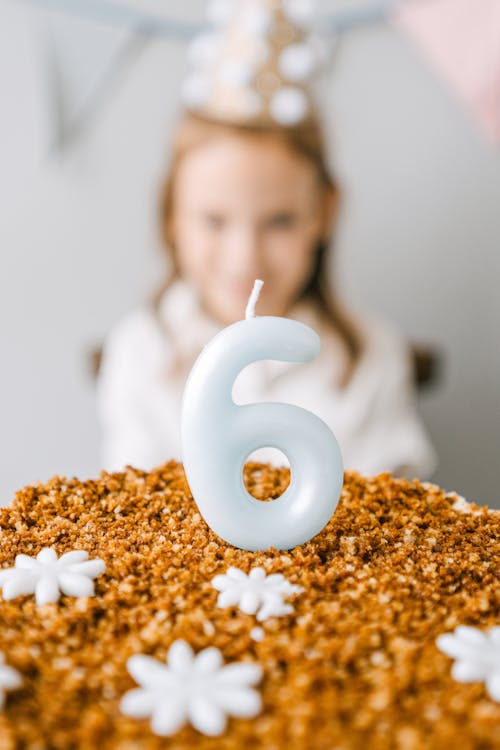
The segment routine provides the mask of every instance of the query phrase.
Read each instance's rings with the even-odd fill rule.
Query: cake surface
[[[106,571],[95,580],[95,597],[61,597],[58,602],[37,606],[33,595],[0,602],[0,651],[24,679],[20,689],[9,692],[0,719],[0,748],[71,748],[128,750],[162,748],[351,750],[500,749],[500,704],[491,698],[482,682],[459,683],[451,675],[452,660],[436,647],[436,638],[464,624],[487,630],[500,622],[499,560],[500,546],[500,514],[473,506],[453,508],[457,498],[432,485],[393,479],[388,473],[369,479],[347,471],[341,501],[327,526],[313,540],[290,551],[244,552],[223,542],[207,527],[190,495],[181,464],[171,462],[150,473],[132,469],[86,482],[59,478],[20,491],[11,506],[0,511],[0,566],[12,567],[17,554],[36,555],[43,547],[53,547],[59,555],[77,548],[105,561]],[[212,645],[221,650],[225,663],[248,662],[260,664],[264,676],[256,688],[263,700],[262,712],[252,719],[230,718],[224,735],[209,738],[187,725],[171,737],[157,737],[151,730],[149,720],[128,718],[119,708],[123,695],[137,686],[127,670],[127,659],[136,654],[149,654],[163,662],[172,643],[181,637],[197,652]],[[232,566],[247,572],[259,565],[268,573],[280,573],[303,591],[290,599],[294,612],[259,623],[236,606],[220,608],[212,579]],[[244,474],[252,494],[263,499],[281,494],[289,481],[289,470],[248,463]],[[251,637],[256,624],[265,632],[261,641]]]

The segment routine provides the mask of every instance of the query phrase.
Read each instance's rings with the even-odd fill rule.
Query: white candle
[[[270,316],[255,316],[254,308],[262,283],[257,281],[247,306],[246,318],[223,329],[204,348],[192,369],[185,387],[182,412],[182,440],[184,468],[191,492],[205,521],[217,535],[234,546],[253,551],[271,548],[290,549],[311,539],[326,525],[337,505],[343,482],[343,464],[337,441],[328,426],[314,414],[300,407],[283,403],[261,403],[236,405],[232,398],[233,384],[240,371],[254,361],[267,359],[303,363],[314,359],[320,351],[320,337],[305,324],[285,318]],[[281,497],[269,502],[258,501],[248,493],[243,483],[243,465],[253,450],[270,445],[282,451],[291,463],[291,483]]]

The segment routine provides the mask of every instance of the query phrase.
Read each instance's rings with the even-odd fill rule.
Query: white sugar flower
[[[5,694],[7,691],[14,690],[20,687],[22,683],[21,675],[14,669],[5,664],[5,659],[4,654],[0,652],[0,709],[4,708],[5,698]]]
[[[56,551],[52,548],[43,548],[35,558],[24,554],[17,555],[14,567],[0,570],[0,584],[4,600],[10,600],[21,595],[31,594],[35,593],[37,605],[58,601],[61,592],[66,595],[77,597],[94,595],[94,588],[93,579],[105,571],[105,563],[100,559],[88,560],[88,552],[79,550],[65,553],[58,559]]]
[[[282,574],[274,574],[267,576],[264,569],[260,567],[253,568],[248,576],[242,571],[234,567],[230,567],[225,575],[217,575],[212,580],[213,587],[220,592],[217,603],[220,608],[238,605],[245,614],[257,614],[257,620],[263,621],[270,617],[290,614],[293,610],[292,606],[285,603],[284,599],[290,595],[299,593],[304,589],[288,582]]]
[[[439,636],[436,642],[439,649],[456,660],[452,668],[452,677],[459,682],[466,682],[483,681],[486,685],[489,694],[493,700],[500,701],[500,627],[493,627],[487,633],[476,628],[467,626],[458,626],[453,633],[446,634]]]
[[[214,736],[222,734],[226,728],[227,716],[251,718],[257,715],[261,709],[261,697],[251,686],[259,682],[262,676],[260,665],[253,663],[236,663],[224,666],[220,651],[216,648],[206,648],[195,656],[190,646],[184,640],[177,640],[170,646],[166,666],[154,658],[144,655],[132,656],[127,663],[128,671],[141,687],[127,692],[121,700],[121,711],[128,716],[139,719],[151,717],[151,730],[159,736],[171,736],[188,722],[204,735]]]

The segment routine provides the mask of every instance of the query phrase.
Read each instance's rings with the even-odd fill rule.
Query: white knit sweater
[[[369,476],[384,471],[427,478],[436,466],[436,456],[417,413],[408,348],[396,332],[386,324],[372,319],[356,319],[366,341],[363,353],[347,387],[335,387],[346,361],[344,347],[338,334],[325,326],[313,304],[301,302],[291,311],[290,316],[311,326],[321,337],[321,353],[313,362],[299,365],[274,361],[259,361],[244,369],[236,379],[233,394],[236,403],[280,401],[298,405],[315,413],[327,423],[336,435],[346,466]],[[160,306],[160,317],[172,333],[168,337],[151,311],[145,307],[132,312],[112,331],[106,342],[98,386],[98,404],[103,433],[103,460],[105,468],[118,470],[127,464],[146,469],[172,458],[181,460],[180,425],[182,395],[187,375],[202,348],[222,327],[204,313],[192,289],[185,282],[177,281],[165,294]],[[283,456],[273,448],[262,448],[257,455],[258,459],[284,464]],[[173,361],[182,362],[181,369],[171,373]]]

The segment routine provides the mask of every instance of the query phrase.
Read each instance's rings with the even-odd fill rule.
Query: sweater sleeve
[[[359,453],[357,462],[363,472],[372,475],[387,470],[399,476],[428,478],[436,467],[436,455],[417,410],[416,394],[408,346],[393,329],[385,325],[375,323],[370,333],[370,344],[358,377],[357,388],[364,387],[368,397],[363,428],[359,436]]]
[[[131,313],[112,331],[105,342],[97,389],[97,405],[102,437],[101,453],[104,469],[118,471],[128,464],[143,469],[150,469],[166,458],[152,428],[147,395],[151,388],[152,374],[159,366],[165,343],[152,316],[145,310],[138,310]]]

